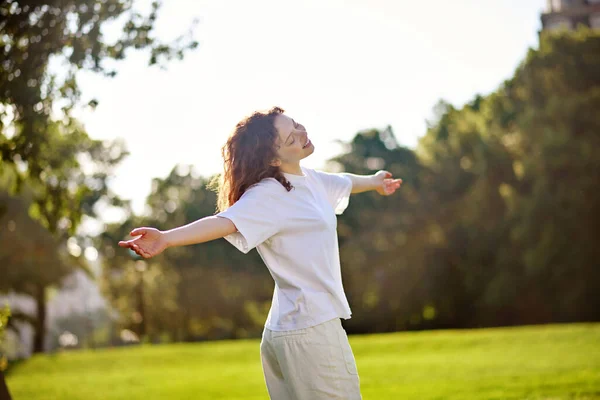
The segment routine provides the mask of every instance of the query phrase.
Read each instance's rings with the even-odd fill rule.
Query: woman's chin
[[[306,150],[306,155],[302,158],[305,158],[312,154],[314,151],[314,147],[311,143],[308,148]]]

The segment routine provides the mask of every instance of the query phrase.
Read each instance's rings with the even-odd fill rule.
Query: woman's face
[[[298,166],[301,159],[305,158],[314,152],[314,146],[308,137],[304,126],[298,123],[291,118],[283,114],[278,114],[274,121],[274,125],[278,132],[278,137],[275,142],[278,156],[281,163],[280,166]]]

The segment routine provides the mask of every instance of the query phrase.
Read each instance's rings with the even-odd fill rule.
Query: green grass
[[[456,331],[436,331],[355,336],[350,339],[357,361],[364,400],[388,400],[529,399],[549,400],[568,399],[600,399],[600,324],[557,325]],[[143,400],[166,399],[268,399],[260,365],[258,340],[234,341],[135,347],[61,353],[50,356],[37,356],[12,368],[7,378],[8,385],[15,400],[72,399],[100,400],[121,399]]]

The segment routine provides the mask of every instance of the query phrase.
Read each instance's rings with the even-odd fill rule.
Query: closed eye
[[[298,123],[294,120],[292,118],[294,128],[297,129],[299,127],[299,123]],[[289,146],[293,145],[295,142],[295,140],[292,140],[289,144]],[[290,136],[294,136],[292,135],[294,134],[290,135]]]

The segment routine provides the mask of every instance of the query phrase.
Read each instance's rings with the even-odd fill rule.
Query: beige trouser
[[[289,331],[272,331],[265,328],[261,343],[261,356],[263,369],[269,395],[272,400],[307,400],[336,399],[353,400],[362,399],[360,394],[359,381],[355,360],[345,331],[342,326],[340,319],[336,318],[313,327]]]

